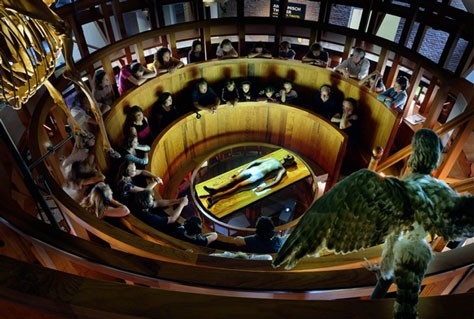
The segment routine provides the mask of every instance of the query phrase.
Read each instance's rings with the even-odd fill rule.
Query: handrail
[[[471,120],[474,115],[474,109],[471,109],[464,112],[450,121],[434,129],[438,136],[441,136],[461,125]],[[377,167],[377,171],[380,172],[390,167],[401,160],[408,158],[411,153],[412,149],[412,145],[407,145],[407,146],[390,156],[380,163]]]
[[[467,192],[474,193],[474,177],[471,177],[460,181],[454,182],[449,184],[454,190],[460,193]]]
[[[58,230],[53,229],[25,212],[15,204],[7,206],[5,202],[0,202],[0,221],[23,237],[25,240],[33,242],[45,248],[52,249],[68,260],[72,258],[93,268],[98,271],[103,271],[123,279],[158,287],[161,286],[157,280],[166,280],[186,285],[204,287],[234,291],[256,290],[260,292],[283,291],[303,291],[352,288],[373,286],[376,280],[375,276],[364,268],[363,256],[373,261],[374,255],[380,254],[382,247],[376,247],[343,256],[330,256],[303,259],[294,270],[273,269],[268,261],[252,261],[214,257],[200,254],[198,263],[181,263],[176,260],[155,260],[116,250],[78,238]],[[467,267],[474,265],[474,243],[464,247],[441,253],[437,253],[433,262],[429,265],[425,278],[425,283],[436,282],[436,276],[453,276],[456,271],[466,272]],[[333,292],[328,295],[336,296],[338,292]],[[307,268],[308,264],[312,264],[312,268]],[[345,263],[338,262],[345,259]]]
[[[12,316],[23,316],[27,313],[44,318],[69,318],[73,317],[102,318],[136,318],[146,316],[174,319],[203,318],[220,318],[225,315],[238,319],[252,318],[271,319],[280,317],[291,318],[305,318],[316,309],[320,316],[337,319],[341,318],[363,319],[370,318],[376,313],[378,318],[388,318],[392,316],[394,299],[372,300],[280,300],[262,299],[257,297],[239,298],[224,295],[214,296],[196,292],[171,291],[161,288],[149,288],[127,285],[122,283],[108,282],[78,277],[13,260],[6,257],[0,257],[0,297],[4,305],[9,304],[8,312]],[[474,294],[470,293],[430,297],[421,297],[418,306],[420,318],[469,318],[472,314],[472,301]],[[170,310],[170,305],[181,305],[185,303],[187,307],[175,307]],[[136,302],[137,296],[140,296],[140,306]],[[36,289],[24,289],[29,286]]]
[[[361,21],[367,25],[362,25],[357,30],[330,23],[330,14],[321,17],[318,22],[294,19],[287,24],[292,24],[301,28],[307,28],[315,33],[323,31],[328,31],[375,44],[388,48],[397,54],[408,58],[422,67],[436,72],[439,78],[447,78],[451,77],[452,72],[445,69],[446,61],[435,63],[411,48],[401,43],[377,36],[374,26],[375,22]],[[201,30],[200,34],[203,34],[202,30],[207,30],[213,26],[231,25],[235,27],[242,24],[242,18],[245,18],[245,22],[252,25],[268,25],[276,27],[288,19],[278,19],[267,17],[255,17],[241,16],[216,19],[206,19],[197,13],[197,21],[183,23],[177,25],[165,26],[164,21],[160,21],[160,28],[151,32],[162,30],[166,33],[170,34],[186,30]],[[463,17],[451,21],[469,21],[473,18],[471,13],[459,10],[443,3],[429,3],[430,9],[423,12],[424,17],[421,27],[431,27],[435,25],[434,29],[440,29],[450,33],[453,28],[457,28],[456,34],[465,34],[464,39],[472,39],[472,30],[461,23],[453,24],[442,22],[436,12],[442,12],[450,16]],[[357,7],[363,10],[362,15],[378,16],[388,14],[392,15],[410,17],[406,23],[412,24],[415,18],[409,13],[412,8],[394,4],[386,5],[377,2],[359,3]],[[123,1],[119,3],[114,3],[113,7],[103,13],[104,15],[108,12],[115,15],[117,10],[124,8],[126,13],[131,1]],[[58,10],[62,16],[73,16],[72,6],[64,6]],[[97,1],[80,1],[82,10],[95,7]],[[155,7],[144,4],[142,8],[154,13]],[[81,23],[77,19],[70,19],[77,24],[74,30],[81,30]],[[191,1],[196,9],[203,8],[197,4],[198,0]],[[85,64],[87,67],[93,65],[90,61]],[[429,2],[425,0],[423,5],[427,6]],[[367,32],[368,27],[373,28],[371,32]],[[84,19],[84,23],[88,23],[89,19]],[[104,19],[110,19],[110,16],[105,16]],[[156,36],[164,35],[157,32]],[[280,41],[276,36],[274,41]],[[236,5],[243,7],[243,3]],[[433,5],[437,9],[431,8]],[[459,72],[459,67],[455,72]],[[244,10],[240,11],[243,15]]]

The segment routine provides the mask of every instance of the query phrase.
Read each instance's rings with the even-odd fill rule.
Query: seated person
[[[217,107],[220,103],[220,98],[211,87],[209,87],[207,82],[205,79],[201,79],[197,84],[192,94],[192,100],[194,108],[198,110],[207,110],[212,113],[216,113]]]
[[[255,44],[250,52],[249,51],[248,57],[251,58],[272,58],[270,51],[268,51],[265,47],[264,43],[261,41],[260,41]]]
[[[260,97],[256,100],[261,101],[276,103],[279,101],[277,97],[276,96],[276,92],[275,88],[271,86],[267,86],[263,90],[259,92]]]
[[[320,89],[317,93],[315,97],[315,103],[313,107],[313,111],[321,115],[329,120],[338,112],[338,105],[337,101],[332,94],[332,90],[331,86],[327,85],[322,85]]]
[[[116,183],[116,192],[118,200],[120,201],[129,207],[133,204],[133,195],[139,192],[146,190],[153,190],[154,187],[159,184],[164,184],[160,177],[156,176],[147,170],[141,170],[137,169],[135,163],[131,162],[124,162],[120,168],[119,178]],[[134,179],[139,176],[151,179],[151,181],[146,187],[136,186]]]
[[[277,184],[281,181],[286,173],[286,168],[297,165],[292,155],[287,155],[280,161],[274,158],[259,159],[251,162],[243,169],[233,176],[229,182],[215,187],[204,186],[204,190],[210,194],[207,200],[209,208],[220,199],[227,197],[244,190],[258,182],[262,182],[269,178],[274,177],[270,182],[259,185],[255,190],[256,192],[260,192]]]
[[[118,91],[121,96],[128,90],[141,85],[147,81],[147,80],[156,76],[156,72],[151,71],[145,68],[143,65],[138,62],[131,63],[133,64],[123,66],[120,71],[118,81]]]
[[[232,42],[228,39],[224,39],[219,45],[217,49],[216,54],[217,58],[220,59],[236,58],[238,57],[238,53],[237,52],[233,47]]]
[[[235,107],[237,104],[239,100],[239,93],[236,87],[235,81],[233,80],[228,80],[225,85],[222,89],[221,95],[221,99],[222,103],[225,103],[233,107]]]
[[[152,145],[154,140],[154,136],[150,126],[147,117],[145,116],[142,108],[136,105],[132,106],[132,107],[125,109],[126,117],[123,130],[125,136],[129,135],[133,135],[137,136],[139,144]]]
[[[152,130],[156,136],[174,121],[179,118],[181,114],[177,108],[173,104],[173,99],[171,93],[167,92],[163,92],[159,97],[156,103],[153,105],[151,118]]]
[[[324,67],[327,67],[329,59],[329,55],[328,54],[324,49],[321,44],[317,43],[313,43],[310,47],[309,50],[302,59],[302,62],[305,63],[311,64]]]
[[[295,104],[296,100],[297,100],[298,96],[297,92],[293,89],[293,83],[289,81],[285,81],[283,84],[283,88],[278,92],[274,96],[279,99],[281,103],[294,104]]]
[[[202,221],[200,217],[196,216],[193,216],[185,221],[184,225],[177,228],[176,233],[177,238],[178,238],[191,243],[203,246],[207,246],[211,243],[217,239],[217,232],[211,232],[202,234]]]
[[[361,48],[355,48],[351,56],[338,65],[335,69],[335,71],[341,73],[346,78],[354,78],[359,80],[362,79],[368,75],[370,66],[370,62],[365,56],[365,51]]]
[[[249,81],[243,81],[240,86],[239,93],[239,101],[247,102],[252,101],[256,101],[257,99],[252,87],[252,83]]]
[[[295,58],[296,54],[296,53],[292,48],[291,50],[291,45],[288,41],[284,41],[280,43],[279,49],[278,58],[288,60],[292,60]]]
[[[127,216],[130,212],[128,208],[123,204],[113,198],[113,194],[111,189],[107,183],[100,182],[94,186],[89,194],[81,201],[80,205],[92,214],[101,219],[105,217],[122,217]]]
[[[371,91],[378,93],[385,92],[386,88],[383,82],[382,76],[379,71],[374,71],[361,80],[359,81],[359,85],[362,86],[368,87]]]
[[[403,111],[408,98],[407,92],[406,91],[409,86],[409,82],[408,78],[404,76],[397,77],[397,79],[393,87],[379,94],[377,97],[378,100],[383,102],[388,108],[394,109],[400,112]]]
[[[170,50],[166,47],[162,47],[155,53],[154,58],[154,62],[153,64],[156,74],[171,73],[184,66],[184,63],[178,59],[173,57]]]
[[[188,63],[192,63],[205,61],[205,54],[203,50],[202,42],[199,40],[193,40],[191,49],[188,54]]]
[[[124,161],[132,162],[136,164],[138,168],[143,169],[148,163],[149,159],[148,152],[152,149],[147,145],[139,144],[137,136],[129,134],[125,138],[125,148],[123,156]]]
[[[280,237],[275,235],[275,228],[271,218],[265,216],[261,216],[257,221],[256,226],[256,233],[253,235],[242,237],[243,236],[238,236],[234,238],[234,243],[244,251],[252,253],[262,254],[266,254],[277,253],[283,245],[285,238]]]
[[[95,72],[93,80],[94,84],[94,89],[93,87],[92,93],[100,109],[102,114],[108,112],[113,104],[116,98],[115,93],[113,87],[110,82],[109,78],[104,70],[100,69]]]
[[[143,222],[156,229],[174,234],[179,224],[176,223],[182,212],[184,207],[188,205],[188,199],[186,196],[173,200],[155,200],[154,197],[153,191],[149,189],[145,189],[135,194],[134,202],[134,206],[132,210],[132,214]]]
[[[343,130],[349,136],[348,145],[353,145],[357,143],[358,133],[358,127],[359,119],[356,108],[357,104],[356,100],[352,98],[347,98],[343,100],[342,113],[337,113],[331,118],[331,122],[337,123],[338,127]]]

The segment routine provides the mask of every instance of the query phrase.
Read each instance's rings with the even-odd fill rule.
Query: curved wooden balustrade
[[[205,78],[212,85],[219,89],[227,78],[242,79],[250,78],[257,79],[261,83],[274,83],[278,85],[285,79],[292,80],[302,99],[301,104],[310,106],[315,92],[322,84],[331,84],[338,92],[343,92],[346,97],[352,97],[359,101],[360,106],[361,150],[368,155],[366,165],[373,148],[379,146],[390,150],[399,124],[399,114],[383,106],[381,102],[376,100],[376,95],[359,86],[356,81],[342,78],[339,74],[327,69],[307,65],[297,61],[272,60],[264,59],[242,59],[214,61],[188,65],[171,74],[165,74],[151,80],[120,98],[106,119],[105,123],[111,142],[119,145],[123,143],[122,123],[125,119],[124,108],[128,106],[140,105],[148,115],[152,106],[161,92],[172,92],[176,99],[183,104],[177,107],[188,107],[192,104],[189,94],[196,83],[201,78]],[[256,112],[241,112],[237,109],[231,110],[225,107],[221,107],[222,111],[217,113],[217,117],[221,122],[226,115],[231,113],[232,117],[227,119],[226,125],[255,125],[261,116],[268,118],[270,134],[279,129],[277,136],[271,138],[270,143],[283,138],[287,144],[289,138],[295,139],[291,143],[305,144],[309,136],[315,136],[311,126],[311,121],[306,120],[301,126],[295,122],[283,131],[280,122],[291,120],[293,113],[285,114],[291,108],[286,108],[278,114],[267,114],[264,110]],[[193,117],[189,117],[186,127],[195,131],[187,131],[186,135],[197,134],[191,138],[199,138],[206,133],[200,125]],[[330,163],[329,158],[322,158],[314,161],[328,172],[332,172],[334,163]],[[212,152],[216,144],[209,142],[201,146]],[[214,118],[207,116],[200,122],[208,122]],[[241,103],[241,106],[254,105],[258,102],[247,102],[252,104]],[[102,163],[106,163],[106,159],[98,159]],[[308,116],[315,118],[311,113],[307,112]],[[327,184],[335,182],[330,179]],[[229,140],[233,137],[225,135]],[[235,124],[232,120],[238,120]]]
[[[0,262],[0,306],[13,318],[30,316],[36,318],[109,318],[126,319],[150,317],[157,318],[220,318],[224,315],[239,319],[244,318],[305,318],[316,313],[323,318],[345,319],[388,318],[392,317],[393,299],[375,300],[338,300],[334,301],[302,300],[275,300],[252,298],[238,298],[226,296],[217,296],[134,286],[111,282],[99,281],[70,275],[1,257]],[[472,313],[472,292],[463,294],[420,298],[419,305],[420,318],[469,318]],[[27,286],[35,289],[25,290]]]
[[[243,136],[252,141],[281,145],[302,155],[318,164],[329,174],[328,187],[335,182],[342,160],[342,156],[346,141],[343,133],[334,126],[313,113],[300,108],[277,104],[255,102],[241,103],[234,109],[222,105],[216,114],[202,112],[202,118],[197,120],[193,112],[181,118],[158,137],[152,148],[150,170],[163,178],[167,188],[159,192],[165,197],[175,197],[177,187],[187,173],[204,160],[206,154],[226,145],[241,142]],[[367,141],[385,146],[389,142],[393,129],[388,123],[395,123],[398,119],[394,112],[382,106],[370,92],[360,89],[356,82],[343,79],[338,75],[329,70],[308,66],[295,61],[235,59],[227,61],[215,61],[187,66],[171,74],[165,74],[148,82],[119,99],[106,118],[106,124],[110,140],[120,145],[122,137],[122,128],[125,118],[123,109],[127,106],[136,104],[142,106],[147,114],[155,101],[157,92],[170,91],[180,93],[190,89],[199,78],[206,77],[215,82],[219,80],[224,81],[225,77],[244,78],[248,77],[250,72],[253,77],[267,76],[287,78],[289,74],[293,74],[295,83],[302,89],[306,88],[314,92],[314,87],[329,82],[339,90],[362,101],[361,106],[362,118],[368,121],[360,126],[366,128],[372,138]],[[146,252],[150,243],[136,244],[140,241],[118,231],[109,225],[84,213],[78,205],[67,197],[56,182],[60,174],[57,159],[50,157],[47,161],[49,182],[54,193],[78,228],[83,228],[109,243],[113,247],[120,247],[121,250],[134,252],[139,250],[141,255],[152,256],[156,252]],[[38,140],[30,146],[34,158],[47,151],[45,144],[48,138],[40,123],[44,123],[49,110],[45,107],[35,112],[31,131],[37,131]],[[96,153],[98,159],[106,163],[105,153]],[[188,261],[196,257],[188,256],[184,259]],[[164,251],[158,253],[167,256]]]
[[[361,297],[368,296],[376,279],[373,274],[362,268],[350,269],[331,266],[317,271],[294,271],[272,270],[268,262],[251,261],[259,266],[251,268],[240,260],[226,259],[214,259],[214,267],[206,267],[154,260],[128,254],[86,241],[57,230],[51,230],[48,226],[23,212],[21,208],[0,203],[1,221],[17,233],[23,242],[27,242],[37,257],[44,265],[75,274],[81,274],[83,278],[61,275],[63,279],[59,281],[47,276],[40,280],[45,270],[38,269],[31,265],[20,265],[4,258],[0,258],[0,287],[16,290],[31,284],[38,289],[28,290],[37,296],[44,292],[62,288],[52,283],[58,282],[69,292],[48,295],[63,296],[80,292],[95,295],[84,283],[90,281],[84,277],[104,279],[96,274],[108,275],[108,282],[102,281],[103,285],[122,291],[119,305],[107,311],[117,311],[127,304],[136,310],[136,298],[132,305],[123,301],[124,294],[153,294],[160,295],[160,302],[182,303],[183,292],[187,293],[187,302],[206,302],[211,312],[215,302],[229,302],[231,306],[248,302],[246,307],[242,311],[242,315],[253,313],[257,298],[264,304],[275,298],[282,299],[277,302],[295,306],[304,299],[315,307],[325,305],[316,301]],[[428,298],[422,297],[441,293],[462,294],[472,289],[472,270],[474,263],[474,244],[448,252],[437,254],[435,259],[430,265],[423,283],[424,288],[420,302],[420,313],[429,312],[422,305]],[[393,299],[365,302],[369,304],[387,303],[387,314],[391,312]],[[120,280],[155,288],[150,289],[124,285],[110,282]],[[140,298],[142,307],[149,309],[151,300]],[[104,297],[96,300],[95,308],[102,310]],[[13,235],[4,239],[7,247],[12,244]],[[461,307],[458,311],[465,313],[472,311],[471,307]],[[455,306],[455,301],[448,298],[447,306]],[[340,300],[331,302],[342,306],[346,301]],[[37,275],[18,279],[26,273]],[[73,297],[62,299],[74,304]],[[221,264],[227,264],[225,271]],[[40,281],[28,282],[36,278]],[[72,282],[67,278],[75,278]],[[314,259],[323,260],[327,257]]]

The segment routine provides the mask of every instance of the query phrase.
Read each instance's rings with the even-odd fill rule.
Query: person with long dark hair
[[[184,66],[184,63],[171,55],[171,50],[166,47],[162,47],[155,53],[154,58],[154,68],[156,74],[171,73]]]

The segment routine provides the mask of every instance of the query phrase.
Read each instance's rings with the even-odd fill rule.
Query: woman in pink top
[[[146,82],[147,80],[156,76],[156,72],[148,70],[144,66],[137,62],[131,63],[133,64],[123,66],[121,70],[120,69],[118,88],[119,94],[122,95],[127,91],[132,88],[139,86]]]

